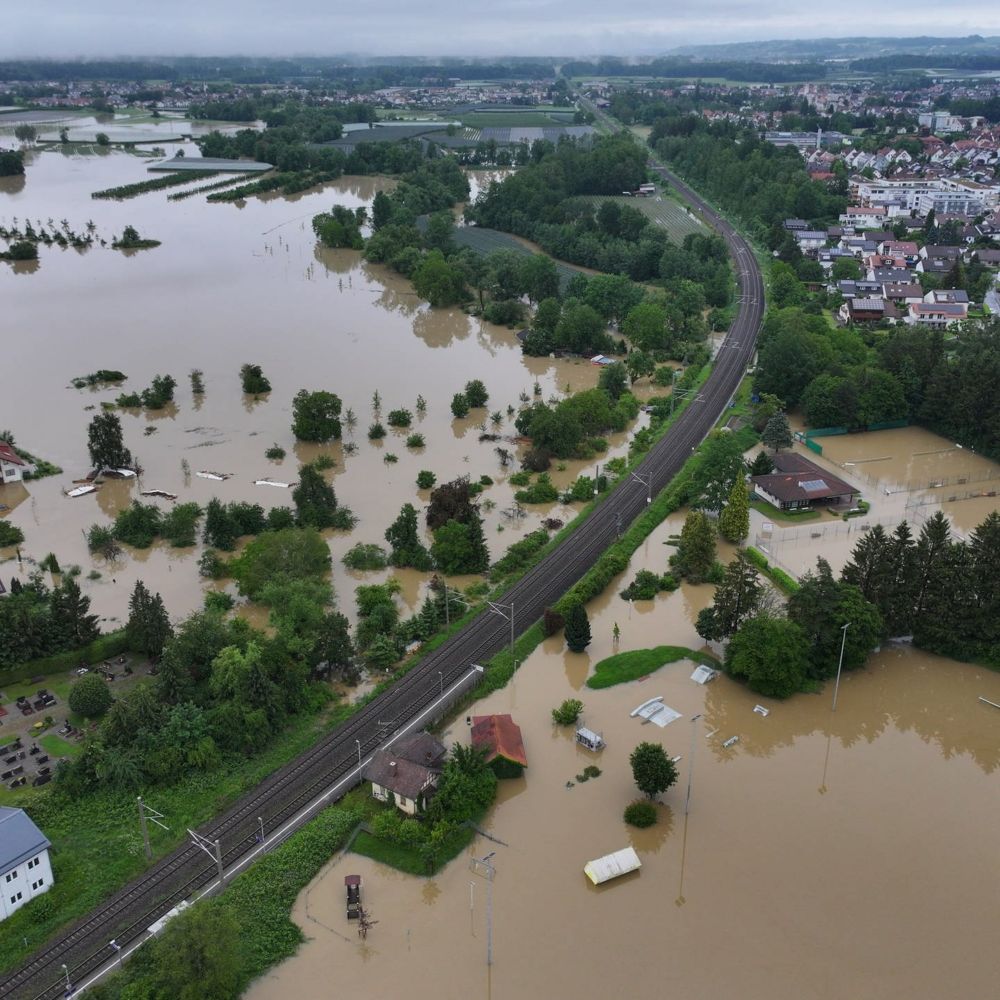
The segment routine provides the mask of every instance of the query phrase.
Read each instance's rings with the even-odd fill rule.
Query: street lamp
[[[62,963],[62,967],[64,975],[66,988],[65,993],[66,996],[70,996],[73,990],[73,987],[69,977],[67,964]]]
[[[440,694],[443,698],[443,671],[438,671],[439,676],[440,688]]]
[[[120,970],[123,968],[121,952],[122,946],[117,943],[116,939],[112,939],[109,943],[110,947],[116,952]]]
[[[842,640],[834,693],[831,711],[834,712],[836,711],[839,688],[845,647],[847,630],[851,623],[846,623],[841,627],[842,633]]]
[[[688,779],[685,806],[685,816],[688,815],[691,790],[696,742],[695,737],[696,731],[695,722],[702,717],[700,713],[691,717],[691,743],[689,759]]]
[[[360,770],[362,763],[362,751],[360,739],[355,740],[357,746],[358,754],[358,766]]]
[[[258,821],[260,830],[260,841],[262,845],[265,841],[264,824],[262,817],[258,817]]]

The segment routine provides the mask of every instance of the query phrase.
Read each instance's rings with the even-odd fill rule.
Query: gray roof
[[[395,792],[407,798],[415,800],[423,793],[427,795],[434,786],[443,766],[447,751],[444,745],[428,733],[420,732],[396,740],[390,749],[378,751],[363,771],[362,778]]]
[[[147,169],[151,172],[206,172],[261,173],[273,169],[273,165],[257,161],[238,159],[195,157],[182,157],[176,156],[151,164]]]
[[[0,806],[0,874],[6,873],[50,846],[50,842],[22,809]]]

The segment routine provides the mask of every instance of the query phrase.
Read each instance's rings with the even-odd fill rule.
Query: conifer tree
[[[337,503],[335,492],[332,486],[326,482],[321,472],[314,465],[308,464],[302,467],[299,474],[300,480],[292,494],[296,510],[297,523],[301,526],[321,529],[329,527],[333,524]]]
[[[584,604],[580,602],[573,605],[567,613],[564,633],[568,647],[571,651],[579,653],[584,651],[591,641],[591,632],[589,620]]]
[[[745,551],[741,549],[734,560],[727,567],[723,581],[717,586],[713,604],[699,613],[696,628],[699,635],[708,640],[719,641],[731,637],[747,619],[758,613],[762,596],[764,592],[757,571],[747,558]]]
[[[711,570],[716,556],[715,529],[705,513],[700,511],[690,511],[686,518],[675,553],[670,560],[671,567],[676,574],[697,583],[705,579]]]
[[[744,476],[737,476],[729,495],[728,502],[721,512],[719,520],[719,531],[722,536],[729,541],[738,544],[748,537],[750,524],[749,517],[749,496]]]
[[[419,536],[416,510],[412,504],[406,503],[401,509],[399,516],[385,532],[385,537],[391,548],[389,564],[398,567],[412,567],[419,570],[430,570],[432,563],[430,555]]]
[[[770,418],[761,435],[761,439],[764,444],[776,452],[792,446],[792,434],[787,416],[782,412],[777,412]]]

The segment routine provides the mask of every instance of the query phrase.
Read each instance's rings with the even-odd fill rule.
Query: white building
[[[26,472],[34,471],[34,467],[19,456],[10,444],[0,439],[0,485],[22,481]]]
[[[22,809],[0,806],[0,920],[5,919],[32,899],[48,891],[54,881],[48,853],[50,843]]]

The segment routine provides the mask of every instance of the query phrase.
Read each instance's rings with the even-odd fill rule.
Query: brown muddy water
[[[861,534],[878,522],[890,532],[905,519],[917,535],[923,522],[939,510],[950,520],[956,537],[964,538],[993,511],[1000,508],[1000,464],[920,427],[905,428],[818,438],[824,453],[817,455],[797,442],[794,449],[858,488],[872,507],[867,515],[846,521],[822,511],[819,517],[797,523],[777,520],[751,510],[751,542],[764,550],[773,561],[797,576],[815,567],[817,556],[827,560],[836,573],[842,568]]]
[[[524,663],[510,685],[474,706],[476,712],[510,712],[522,729],[529,765],[524,778],[506,782],[482,827],[504,844],[483,837],[433,879],[412,878],[354,854],[338,855],[300,896],[292,915],[309,939],[297,955],[251,986],[246,1000],[355,996],[511,1000],[613,995],[641,1000],[665,997],[821,1000],[995,996],[1000,963],[995,945],[1000,808],[995,779],[1000,756],[1000,712],[977,700],[980,695],[1000,704],[1000,675],[899,647],[887,649],[842,682],[837,712],[831,713],[831,690],[782,702],[760,698],[723,676],[703,688],[690,681],[691,662],[671,664],[646,679],[595,692],[583,686],[594,664],[611,653],[614,622],[622,628],[621,650],[669,643],[701,648],[693,619],[711,599],[712,587],[688,587],[629,608],[615,593],[642,566],[662,571],[669,550],[661,543],[682,522],[678,516],[655,532],[614,587],[588,606],[594,639],[586,654],[570,654],[559,639],[549,640]],[[625,826],[621,812],[636,796],[627,755],[642,740],[661,742],[678,761],[679,782],[663,796],[658,825],[644,832]],[[585,724],[604,733],[608,746],[597,756],[575,746],[570,729],[553,728],[548,710],[572,695],[582,698]],[[595,889],[582,873],[587,861],[630,845],[641,856],[642,871]],[[362,874],[365,904],[377,922],[363,943],[344,915],[343,875]],[[469,869],[471,859],[494,850],[493,967],[487,969],[487,884]],[[683,715],[665,729],[640,725],[628,712],[657,694]],[[592,762],[602,769],[601,777],[579,784],[574,777]],[[463,717],[445,732],[447,741],[468,739]],[[753,712],[758,702],[771,711],[767,718]]]
[[[88,554],[83,533],[92,523],[107,523],[143,489],[167,490],[183,501],[246,500],[269,506],[292,503],[289,490],[252,484],[259,477],[294,483],[298,466],[326,453],[337,463],[329,474],[340,500],[362,518],[353,533],[330,533],[336,587],[344,613],[353,613],[356,582],[382,580],[387,574],[347,574],[339,559],[356,541],[383,542],[383,533],[406,501],[423,507],[429,496],[414,485],[418,471],[429,468],[441,482],[462,474],[496,480],[484,493],[487,535],[494,558],[548,515],[568,520],[575,511],[560,504],[532,507],[517,524],[502,513],[513,505],[513,489],[492,443],[479,443],[480,425],[510,438],[516,433],[506,408],[521,406],[521,393],[548,399],[597,384],[598,370],[587,362],[523,358],[513,331],[471,318],[457,309],[431,310],[416,297],[409,282],[385,268],[365,264],[357,252],[322,249],[312,235],[311,217],[335,203],[357,208],[393,181],[352,177],[291,197],[270,194],[235,204],[208,204],[203,194],[172,203],[162,191],[121,202],[90,199],[94,190],[146,179],[143,161],[117,151],[98,157],[47,152],[30,155],[26,180],[0,187],[0,220],[67,221],[80,232],[90,219],[108,242],[128,224],[163,245],[128,256],[99,246],[83,251],[41,247],[41,265],[26,272],[0,263],[0,322],[6,377],[0,421],[25,449],[63,467],[64,475],[16,487],[0,487],[0,503],[26,536],[22,557],[36,561],[52,550],[64,567],[76,564],[95,611],[110,621],[122,619],[136,578],[162,593],[169,612],[176,619],[201,605],[206,584],[195,568],[201,548],[130,550],[119,564],[107,565]],[[145,470],[141,481],[107,482],[97,494],[69,500],[61,491],[87,473],[86,426],[101,402],[114,399],[122,389],[75,390],[69,379],[101,368],[121,369],[130,377],[124,389],[139,391],[158,373],[176,377],[175,404],[160,412],[121,412],[126,442]],[[292,397],[300,388],[333,390],[357,416],[357,426],[331,446],[296,444],[290,430]],[[407,450],[404,432],[391,429],[380,443],[367,440],[374,391],[382,397],[382,420],[392,408],[409,408],[427,447]],[[450,413],[450,398],[471,378],[482,378],[490,393],[489,407],[458,421]],[[243,362],[261,363],[274,391],[258,401],[242,395],[237,371]],[[571,462],[551,475],[561,488],[583,472],[594,474],[596,462]],[[411,606],[420,600],[425,577],[403,573],[403,599]],[[0,550],[0,576],[24,575],[11,550]],[[199,400],[189,391],[188,372],[203,369],[207,393]],[[628,434],[617,434],[602,461],[627,450]],[[267,461],[263,452],[275,442],[288,451],[284,461]],[[233,474],[225,483],[197,478],[199,469]],[[418,416],[414,404],[421,393],[427,401],[426,416]],[[493,175],[473,173],[473,193]],[[495,409],[504,416],[497,429],[488,420]],[[497,442],[517,454],[515,443]]]

